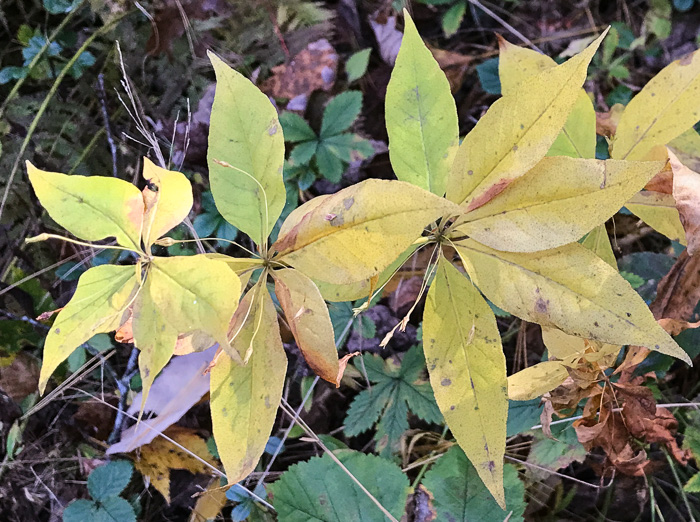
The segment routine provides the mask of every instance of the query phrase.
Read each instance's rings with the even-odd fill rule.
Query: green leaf
[[[240,294],[240,280],[225,262],[202,255],[182,256],[165,258],[157,257],[152,260],[145,284],[134,303],[133,312],[133,322],[134,342],[141,351],[139,361],[143,382],[142,405],[144,405],[153,380],[171,358],[177,341],[178,335],[198,331],[205,333],[211,337],[225,349],[229,348],[227,331],[229,324],[237,305],[237,298]]]
[[[30,181],[38,199],[54,221],[76,236],[88,241],[95,241],[114,236],[120,245],[135,250],[140,250],[144,205],[144,201],[140,192],[133,184],[117,178],[98,176],[70,176],[58,173],[41,171],[27,161],[27,168]]]
[[[549,249],[579,240],[585,234],[611,217],[658,172],[664,167],[664,162],[632,162],[609,160],[582,159],[559,156],[544,158],[528,172],[508,185],[506,189],[492,200],[465,215],[458,230],[479,242],[498,250],[514,252],[530,252]]]
[[[697,473],[691,477],[684,486],[683,490],[687,492],[694,493],[700,493],[700,473]]]
[[[314,140],[312,141],[307,141],[299,143],[295,146],[290,154],[289,161],[296,166],[308,164],[311,159],[317,151],[318,141]]]
[[[507,438],[530,430],[534,426],[540,423],[540,416],[542,411],[541,400],[538,398],[528,401],[515,401],[509,400],[508,418],[507,425]]]
[[[427,296],[423,320],[423,338],[426,360],[436,401],[453,435],[476,469],[478,474],[499,505],[504,506],[503,476],[508,400],[505,358],[495,317],[477,289],[445,257],[441,255],[435,277]]]
[[[344,162],[349,163],[355,160],[367,158],[374,153],[374,149],[368,141],[355,134],[347,133],[332,136],[322,141],[322,144],[333,154]]]
[[[345,167],[344,163],[325,145],[325,142],[321,142],[317,148],[315,158],[317,167],[320,174],[325,178],[332,182],[337,183],[341,180]]]
[[[461,25],[466,11],[467,3],[465,0],[458,0],[455,4],[450,7],[444,14],[442,18],[442,29],[446,37],[452,36],[457,32]]]
[[[280,124],[282,125],[285,141],[293,143],[303,141],[312,140],[316,139],[316,134],[302,117],[293,112],[284,112],[279,115]]]
[[[348,83],[350,83],[362,77],[366,72],[372,48],[367,48],[353,53],[348,59],[345,65]]]
[[[362,107],[362,93],[358,91],[346,91],[336,96],[328,102],[325,108],[322,120],[320,135],[322,139],[341,133],[349,128],[358,116]]]
[[[422,483],[433,495],[433,505],[437,513],[437,520],[461,521],[465,522],[507,520],[511,522],[524,520],[523,516],[526,506],[524,499],[525,489],[514,466],[507,464],[504,469],[505,509],[499,507],[481,481],[473,466],[459,447],[454,446],[440,458],[426,474]]]
[[[279,258],[300,270],[315,281],[325,281],[336,284],[352,283],[365,280],[379,274],[407,249],[421,234],[425,226],[435,219],[458,209],[455,205],[446,200],[405,182],[369,179],[331,195],[314,198],[291,213],[283,225],[278,241],[273,246],[280,254]]]
[[[122,522],[136,522],[136,516],[133,507],[124,499],[116,496],[107,498],[99,503],[81,499],[74,501],[66,507],[63,513],[63,522],[113,522],[117,521]]]
[[[449,82],[435,59],[423,42],[410,16],[405,12],[405,33],[386,92],[386,124],[389,137],[389,149],[391,164],[398,179],[406,181],[440,196],[444,194],[449,172],[459,144],[456,106],[450,90]]]
[[[286,196],[282,175],[284,158],[284,140],[276,110],[267,97],[249,80],[228,66],[210,51],[209,56],[216,73],[217,87],[211,114],[207,155],[211,188],[219,212],[230,223],[247,234],[259,245],[264,245],[284,207]],[[222,165],[216,160],[224,162],[229,166]]]
[[[387,518],[367,495],[327,454],[322,457],[315,457],[306,462],[291,466],[270,488],[273,498],[273,504],[281,520],[288,522],[307,522],[313,520],[328,522],[375,522]],[[348,450],[337,450],[336,455],[348,470],[391,515],[398,520],[403,514],[409,488],[408,479],[395,464],[376,456],[363,454]]]
[[[212,370],[210,379],[212,424],[214,437],[229,483],[235,483],[245,478],[255,467],[264,450],[273,426],[282,394],[287,365],[287,360],[280,336],[274,304],[265,286],[258,284],[249,291],[239,307],[240,321],[234,320],[233,329],[236,334],[232,347],[242,353],[251,352],[246,365],[240,365],[223,353]]]
[[[462,142],[455,158],[447,186],[447,198],[470,209],[477,208],[497,195],[512,181],[531,169],[546,154],[565,123],[578,97],[582,85],[586,78],[588,65],[604,35],[596,40],[584,51],[563,64],[544,71],[518,86],[515,92],[496,101]]]
[[[688,356],[658,324],[644,302],[616,270],[589,250],[576,242],[555,249],[529,254],[523,253],[513,254],[494,250],[469,239],[454,244],[472,281],[496,305],[523,319],[546,326],[555,326],[567,333],[581,337],[617,345],[630,344],[644,346],[690,363]]]
[[[47,336],[44,346],[43,360],[39,382],[39,390],[43,395],[48,379],[57,367],[80,345],[88,340],[95,334],[111,332],[123,323],[123,315],[137,287],[136,270],[134,266],[101,265],[91,268],[81,275],[75,293],[67,305],[60,311]]]
[[[379,420],[380,416],[386,407],[394,391],[393,384],[389,379],[373,386],[357,394],[351,403],[346,413],[344,433],[348,436],[352,437],[371,429],[374,424]]]
[[[540,429],[534,432],[534,439],[526,461],[546,470],[542,470],[532,467],[528,467],[528,472],[538,480],[544,480],[552,475],[547,470],[556,471],[575,462],[583,462],[587,455],[587,452],[578,439],[575,429],[570,425],[552,426],[552,438],[545,436]]]
[[[96,468],[90,473],[87,484],[88,490],[94,500],[102,501],[112,496],[118,496],[126,487],[130,481],[133,471],[133,467],[130,461],[122,460],[120,461],[112,461],[106,464]]]
[[[498,72],[499,70],[499,58],[492,58],[487,60],[476,66],[476,69],[481,86],[484,91],[489,94],[497,95],[501,94],[501,85]]]
[[[83,499],[78,499],[70,503],[65,509],[63,513],[63,522],[83,522],[88,520],[92,520],[93,512],[97,507],[95,502]]]

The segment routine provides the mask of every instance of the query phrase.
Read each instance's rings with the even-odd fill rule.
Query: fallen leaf
[[[369,17],[369,22],[375,36],[379,49],[380,55],[385,62],[390,65],[394,64],[400,48],[403,36],[402,32],[396,30],[396,22],[397,20],[395,15],[388,15],[385,10],[379,10]]]
[[[348,363],[352,358],[361,355],[361,352],[357,351],[344,355],[339,361],[339,368],[338,375],[336,381],[337,384],[336,387],[339,387],[342,378]]]
[[[610,138],[616,133],[617,125],[624,110],[624,105],[620,104],[614,104],[608,112],[596,112],[596,134]]]
[[[650,308],[656,319],[669,318],[683,320],[690,320],[700,298],[700,256],[690,256],[686,250],[682,252],[678,259],[667,275],[663,277],[658,286],[656,299],[651,303]]]
[[[449,83],[451,92],[454,93],[460,89],[463,83],[465,76],[474,57],[455,52],[439,49],[433,46],[427,45],[433,56],[446,76]]]
[[[207,447],[206,441],[193,430],[178,426],[173,426],[164,432],[169,438],[199,457],[199,460],[163,437],[159,437],[148,444],[140,447],[140,455],[134,460],[134,466],[163,496],[168,504],[170,502],[170,471],[174,469],[186,470],[194,474],[203,473],[211,473],[211,469],[205,463],[215,466],[215,462]]]
[[[120,441],[107,449],[106,454],[127,453],[154,440],[157,435],[176,422],[209,391],[209,375],[203,373],[216,353],[217,347],[213,346],[205,351],[173,358],[155,380],[145,405],[144,411],[154,413],[156,417],[144,420],[123,431]],[[132,416],[138,413],[141,402],[141,394],[137,394],[127,412]]]
[[[681,222],[685,230],[688,254],[692,256],[700,247],[700,175],[681,163],[673,152],[668,150],[672,172],[672,191],[680,217]]]
[[[190,516],[189,522],[205,522],[216,519],[227,502],[226,493],[226,489],[221,487],[221,481],[218,477],[210,482],[205,491],[200,494]]]
[[[18,354],[8,366],[0,367],[0,389],[3,391],[16,402],[19,403],[29,395],[37,390],[39,379],[39,365],[35,358],[23,352]]]
[[[282,64],[272,68],[272,76],[262,83],[260,89],[267,94],[276,98],[287,98],[292,103],[299,103],[296,99],[302,97],[306,99],[316,90],[329,91],[335,83],[338,60],[338,55],[327,39],[321,39],[309,44],[287,64]]]
[[[700,327],[700,321],[692,323],[685,321],[676,319],[668,318],[663,318],[657,321],[670,335],[675,336],[688,329]]]

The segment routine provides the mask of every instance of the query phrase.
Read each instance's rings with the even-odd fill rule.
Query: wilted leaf
[[[145,477],[149,479],[151,484],[162,494],[166,501],[170,504],[170,471],[174,469],[186,470],[192,473],[211,473],[210,468],[205,464],[163,437],[158,437],[148,444],[140,447],[139,456],[134,463],[135,468]],[[172,426],[164,434],[214,467],[215,463],[207,447],[206,441],[193,430],[177,426]]]
[[[286,317],[287,322],[306,361],[315,373],[327,381],[340,386],[336,381],[339,369],[337,350],[335,346],[333,329],[327,307],[318,289],[310,279],[297,270],[289,269],[283,269],[272,272],[275,279],[275,292]]]
[[[143,400],[144,405],[152,382],[170,359],[177,343],[178,335],[198,330],[208,334],[223,347],[229,347],[227,332],[229,323],[237,305],[237,299],[240,294],[240,281],[234,272],[223,262],[209,258],[204,255],[182,257],[154,258],[144,285],[134,304],[133,315],[133,328],[135,345],[141,350],[139,361],[143,384]]]
[[[322,520],[326,522],[346,522],[350,520],[358,522],[374,522],[385,519],[385,515],[358,485],[329,456],[325,455],[290,467],[270,488],[273,498],[273,504],[280,518],[288,522],[307,522],[311,520]],[[335,454],[352,475],[364,486],[375,499],[398,520],[403,514],[409,487],[408,479],[394,463],[373,455],[367,455],[348,450],[338,450]]]
[[[668,65],[646,84],[642,90],[628,103],[620,119],[612,146],[611,158],[635,160],[645,159],[654,147],[665,145],[694,125],[700,118],[700,107],[698,103],[698,92],[700,88],[700,53],[695,52]]]
[[[518,477],[518,470],[513,465],[505,465],[504,470],[505,510],[496,503],[460,447],[453,445],[433,466],[426,474],[422,484],[431,492],[433,499],[432,503],[436,510],[438,520],[461,522],[507,520],[511,522],[522,521],[526,505],[524,500],[525,490],[524,485]]]
[[[670,160],[670,164],[673,171],[673,194],[679,214],[680,220],[685,231],[685,235],[688,252],[691,256],[700,249],[700,174],[683,165],[673,153],[668,149],[668,153]]]
[[[389,150],[392,167],[398,179],[412,183],[439,196],[444,194],[449,172],[459,144],[456,106],[451,94],[449,84],[439,65],[423,42],[410,16],[405,12],[405,33],[386,94],[386,125],[389,138]]]
[[[207,156],[212,191],[218,210],[227,221],[250,236],[259,245],[263,245],[285,205],[286,195],[282,175],[284,156],[284,139],[277,112],[268,99],[246,78],[229,67],[213,53],[208,53],[217,75],[217,88],[211,115],[208,152]],[[229,167],[219,164],[216,160],[227,163]]]
[[[152,190],[148,185],[144,188],[143,197],[145,204],[143,232],[143,242],[148,252],[152,243],[184,220],[190,212],[193,203],[192,188],[189,181],[182,173],[167,170],[159,167],[152,163],[148,158],[144,158],[143,176],[156,190]]]
[[[700,256],[690,256],[684,251],[670,270],[659,282],[656,299],[649,306],[657,319],[668,318],[686,320],[690,319],[700,299]]]
[[[249,347],[253,350],[246,365],[240,365],[222,353],[211,372],[211,407],[213,432],[229,483],[237,483],[253,470],[263,452],[273,426],[281,396],[286,372],[287,360],[280,337],[274,304],[266,288],[256,286],[250,292],[260,289],[254,299],[250,314],[233,342],[233,346],[244,353]]]
[[[585,79],[588,65],[604,34],[582,53],[563,64],[547,70],[516,88],[513,94],[506,96],[495,102],[463,141],[456,156],[447,185],[447,198],[470,209],[478,208],[498,194],[512,181],[531,169],[547,152],[559,133],[579,95],[579,91]]]
[[[60,311],[47,336],[44,346],[43,359],[39,382],[39,391],[43,393],[49,378],[59,365],[80,345],[98,333],[105,333],[113,331],[122,323],[124,313],[138,285],[134,266],[101,265],[91,268],[81,275],[75,293],[67,305]]]
[[[503,462],[508,402],[505,359],[495,318],[488,305],[468,279],[445,258],[441,256],[435,278],[428,293],[424,314],[423,335],[426,360],[436,400],[452,433],[473,464],[477,472],[498,503],[504,507],[503,476]]]
[[[617,271],[583,246],[574,243],[554,249],[531,254],[511,254],[493,250],[469,239],[454,243],[466,269],[473,281],[486,296],[498,306],[523,319],[547,326],[555,326],[573,335],[617,345],[634,344],[648,347],[690,363],[688,356],[658,324],[644,302]]]
[[[432,221],[456,209],[455,205],[424,190],[404,182],[370,179],[327,196],[317,203],[313,200],[299,208],[287,218],[287,222],[293,219],[293,224],[283,226],[282,230],[289,230],[281,234],[274,246],[280,253],[279,259],[300,270],[312,279],[337,284],[351,283],[367,279],[380,273],[388,266],[420,236],[423,229]]]
[[[91,242],[114,236],[120,245],[135,250],[140,250],[144,204],[142,195],[133,184],[116,178],[99,176],[88,177],[41,171],[27,161],[27,169],[30,181],[38,199],[54,221],[78,237]]]
[[[583,235],[615,214],[629,198],[640,190],[663,166],[664,162],[622,162],[611,160],[576,159],[565,157],[550,157],[543,159],[531,170],[513,182],[499,195],[479,208],[467,213],[461,220],[466,221],[457,230],[486,245],[499,250],[511,252],[530,252],[554,248],[580,239]]]

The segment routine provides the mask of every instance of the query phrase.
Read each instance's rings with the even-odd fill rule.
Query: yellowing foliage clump
[[[656,321],[640,297],[617,271],[603,223],[624,205],[664,233],[684,230],[671,195],[641,190],[668,165],[667,148],[699,119],[700,54],[669,65],[624,110],[611,144],[612,160],[594,160],[596,114],[583,86],[589,63],[606,34],[563,65],[534,52],[501,42],[500,74],[504,92],[459,145],[456,107],[447,80],[405,12],[405,35],[387,91],[386,116],[391,164],[399,181],[369,180],[306,203],[287,216],[273,245],[268,238],[284,207],[284,139],[275,108],[251,82],[210,53],[218,81],[211,119],[208,155],[212,192],[220,214],[254,240],[258,251],[248,260],[213,254],[182,257],[154,257],[151,246],[173,242],[161,237],[189,215],[193,197],[187,178],[145,161],[143,175],[150,185],[141,193],[131,184],[112,178],[67,176],[27,166],[36,195],[56,222],[86,242],[115,237],[116,247],[136,253],[136,266],[99,266],[85,272],[70,303],[59,312],[46,341],[40,387],[44,389],[51,373],[75,348],[96,333],[114,331],[131,318],[144,385],[144,400],[155,375],[166,365],[182,335],[199,333],[189,349],[198,350],[217,342],[220,349],[211,372],[211,406],[214,436],[230,483],[243,479],[255,468],[274,423],[286,373],[286,360],[267,278],[271,279],[289,327],[310,366],[323,378],[339,386],[339,362],[325,300],[348,300],[372,294],[418,248],[433,251],[425,282],[432,280],[423,317],[425,360],[436,399],[451,432],[498,503],[504,507],[503,475],[508,399],[524,399],[545,393],[564,381],[567,366],[616,354],[622,344],[637,344],[690,362],[686,354]],[[554,360],[507,379],[506,366],[496,319],[485,298],[514,315],[545,327]]]

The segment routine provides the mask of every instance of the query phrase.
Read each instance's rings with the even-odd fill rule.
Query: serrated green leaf
[[[437,403],[453,435],[472,463],[480,477],[499,505],[504,506],[503,473],[508,402],[505,358],[495,317],[477,289],[445,257],[441,255],[435,277],[428,293],[423,320],[423,338],[425,355],[431,383]]]
[[[566,424],[562,426],[552,426],[552,438],[545,436],[540,429],[534,433],[534,439],[526,461],[546,470],[529,467],[527,472],[538,480],[544,480],[552,474],[545,470],[557,471],[575,462],[583,462],[587,455],[587,451],[578,440],[575,429],[571,426]]]
[[[241,307],[250,305],[250,313],[244,312],[247,316],[233,342],[233,348],[244,353],[250,348],[252,352],[246,365],[240,365],[225,354],[221,355],[211,372],[211,405],[213,433],[229,482],[236,483],[243,479],[254,469],[264,450],[274,423],[283,388],[287,365],[287,358],[281,341],[274,304],[265,286],[259,284],[248,292],[253,301],[242,300]]]
[[[79,238],[89,241],[101,240],[113,236],[121,246],[140,251],[144,204],[140,191],[132,184],[120,179],[100,176],[70,176],[58,173],[41,171],[27,161],[27,168],[30,181],[38,199],[54,221]]]
[[[130,481],[133,471],[133,467],[130,461],[122,460],[120,461],[112,461],[96,468],[90,473],[87,483],[88,490],[93,499],[101,501],[113,496],[118,496],[126,487]]]
[[[273,498],[273,504],[281,520],[288,522],[306,522],[313,520],[328,522],[374,522],[385,519],[385,515],[376,505],[359,487],[327,454],[290,467],[270,488]],[[409,487],[408,479],[395,464],[376,456],[363,454],[348,450],[339,450],[335,454],[347,469],[397,521],[403,514]]]
[[[280,114],[279,117],[280,124],[282,125],[285,141],[293,143],[303,141],[312,140],[316,139],[316,135],[307,122],[302,117],[295,113],[286,111]]]
[[[339,134],[347,130],[357,118],[362,107],[362,93],[358,91],[346,91],[336,96],[326,104],[323,116],[320,134],[321,139],[325,139],[331,136]]]
[[[367,48],[352,54],[348,59],[345,65],[348,83],[351,83],[364,75],[367,69],[370,55],[372,50],[371,48]]]
[[[316,152],[318,146],[318,142],[314,140],[315,141],[306,141],[298,143],[293,149],[290,154],[289,161],[296,166],[308,164]]]
[[[411,18],[406,11],[405,16],[405,32],[386,93],[386,125],[389,138],[389,150],[392,167],[399,180],[406,181],[440,196],[444,194],[450,168],[458,148],[458,127],[456,107],[447,79],[436,60],[423,42]]]
[[[517,317],[546,326],[555,326],[570,334],[611,344],[622,345],[630,344],[644,346],[690,363],[688,356],[658,324],[644,302],[616,270],[589,250],[577,243],[532,254],[511,254],[494,250],[469,239],[454,243],[466,269],[475,285],[492,301]]]
[[[315,157],[316,165],[320,174],[325,178],[332,182],[337,183],[341,180],[345,167],[341,159],[340,159],[326,146],[324,142],[321,142],[317,148]]]
[[[499,506],[485,487],[461,448],[454,446],[440,458],[426,474],[422,483],[431,493],[438,520],[461,522],[507,520],[511,522],[524,520],[523,516],[526,506],[524,499],[525,489],[514,466],[507,464],[504,469],[505,509]]]
[[[344,433],[348,436],[355,436],[370,429],[377,421],[390,399],[393,389],[393,384],[389,381],[385,381],[373,386],[370,389],[364,390],[357,394],[351,403],[346,415]]]
[[[39,383],[39,390],[43,395],[48,379],[57,367],[80,345],[90,339],[94,334],[111,332],[123,323],[123,315],[137,287],[136,271],[134,266],[101,265],[91,268],[81,275],[75,293],[67,305],[60,311],[49,332],[45,341],[43,359]]]
[[[275,108],[261,91],[245,77],[232,69],[214,54],[208,54],[216,73],[217,87],[211,114],[207,159],[212,193],[219,211],[227,221],[250,236],[259,245],[263,245],[284,208],[286,197],[282,174],[284,158],[284,138]],[[223,166],[216,161],[226,162],[230,167]]]

